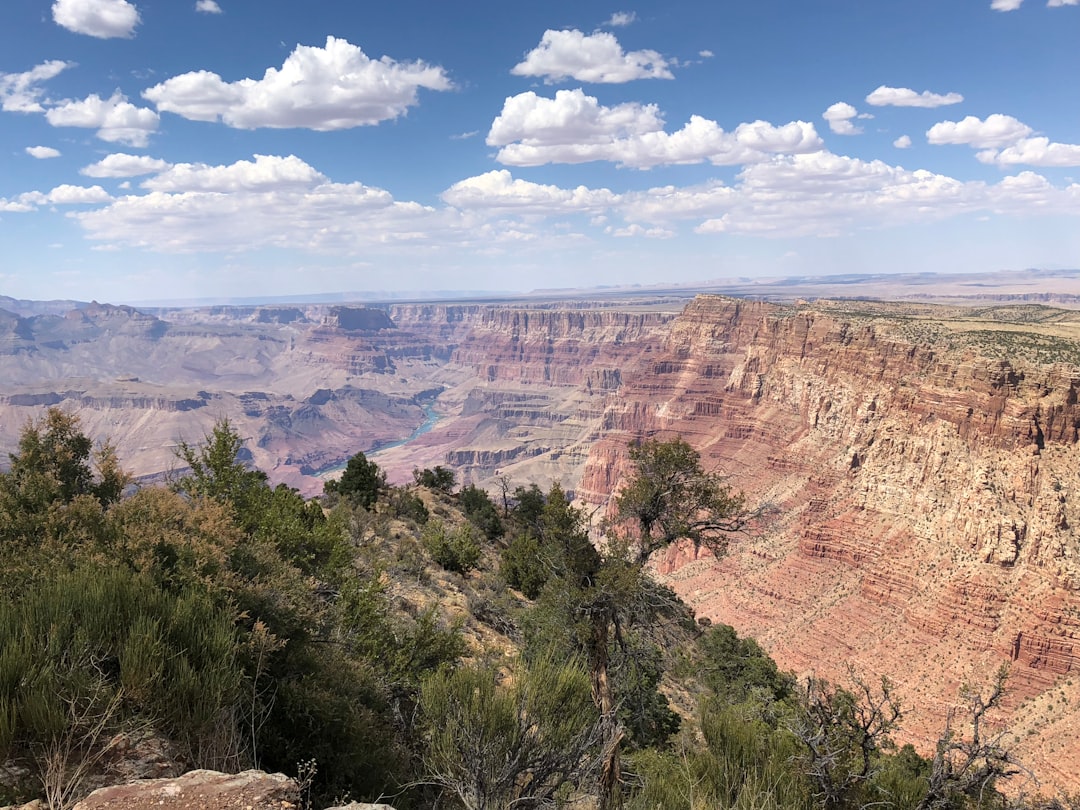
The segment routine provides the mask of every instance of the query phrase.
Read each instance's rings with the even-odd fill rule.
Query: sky
[[[652,0],[615,5],[586,0],[526,4],[495,0],[360,2],[337,0],[4,0],[0,7],[0,294],[19,298],[124,301],[301,295],[347,291],[503,291],[858,273],[961,272],[1080,268],[1080,0]]]

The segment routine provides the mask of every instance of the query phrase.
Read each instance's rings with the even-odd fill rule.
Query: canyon
[[[407,482],[414,467],[450,465],[461,480],[495,488],[499,481],[564,485],[600,521],[626,470],[628,441],[682,435],[765,515],[719,559],[678,547],[656,562],[658,573],[702,616],[755,636],[784,668],[844,681],[848,665],[864,676],[888,675],[907,709],[902,739],[929,751],[963,687],[987,684],[1001,663],[1010,664],[1008,699],[1000,719],[1015,733],[1015,749],[1048,791],[1080,788],[1080,450],[1080,312],[1053,308],[1040,301],[888,304],[861,300],[767,301],[658,291],[591,301],[554,300],[224,307],[153,311],[93,304],[58,312],[0,311],[0,448],[14,450],[22,426],[52,404],[74,411],[92,436],[113,441],[126,468],[148,482],[176,472],[175,443],[197,441],[223,416],[246,438],[250,461],[278,481],[316,495],[323,477],[360,449],[371,454],[393,481]]]

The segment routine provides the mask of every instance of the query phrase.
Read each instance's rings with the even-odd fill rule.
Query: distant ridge
[[[18,299],[0,294],[0,309],[13,313],[22,317],[51,314],[64,314],[73,310],[84,309],[96,303],[73,300],[59,300],[39,301]]]
[[[625,299],[647,296],[666,295],[689,298],[701,292],[776,301],[789,301],[799,298],[853,298],[953,302],[974,301],[1039,301],[1070,305],[1080,304],[1080,269],[1030,269],[999,270],[982,273],[849,273],[757,278],[736,277],[710,279],[692,283],[612,286],[585,288],[538,289],[527,292],[479,290],[389,291],[349,291],[288,295],[216,296],[150,300],[126,300],[121,303],[160,314],[171,309],[360,303],[367,305],[442,302],[470,302],[499,303],[536,300]],[[75,309],[84,309],[97,303],[72,300],[30,301],[0,295],[0,308],[24,317],[42,314],[62,314]]]

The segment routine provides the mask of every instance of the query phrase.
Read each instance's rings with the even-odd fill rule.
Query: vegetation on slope
[[[238,461],[243,441],[224,420],[197,446],[179,446],[188,472],[165,487],[132,488],[109,447],[94,449],[70,414],[54,410],[26,428],[8,471],[0,479],[0,802],[42,794],[53,808],[64,808],[109,775],[117,740],[148,734],[165,741],[181,766],[232,770],[253,766],[309,776],[313,805],[344,797],[390,800],[399,808],[431,807],[830,808],[882,806],[923,810],[997,804],[1001,779],[1017,771],[1002,735],[987,735],[985,718],[1000,698],[1002,681],[987,695],[971,692],[967,717],[953,717],[931,761],[889,741],[903,717],[886,680],[874,685],[854,674],[846,687],[784,675],[756,644],[726,627],[705,628],[648,570],[651,554],[675,542],[702,542],[718,552],[747,519],[742,498],[702,470],[697,455],[682,440],[646,442],[631,449],[635,470],[617,502],[617,519],[594,546],[586,517],[559,487],[507,487],[500,505],[475,486],[454,493],[453,474],[444,469],[417,471],[413,487],[389,487],[375,464],[358,454],[322,499],[307,500]]]

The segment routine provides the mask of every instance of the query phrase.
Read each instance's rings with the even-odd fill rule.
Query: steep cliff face
[[[662,350],[625,375],[625,385],[607,403],[606,434],[590,455],[579,494],[599,504],[620,482],[628,438],[681,433],[755,501],[772,505],[770,517],[720,562],[676,550],[659,564],[674,586],[699,612],[759,637],[786,667],[840,678],[848,661],[864,672],[887,673],[902,686],[911,711],[905,727],[924,744],[934,737],[962,681],[986,681],[1001,662],[1012,662],[1010,714],[1035,771],[1052,784],[1080,785],[1078,762],[1062,755],[1069,748],[1080,753],[1076,711],[1061,711],[1058,697],[1074,708],[1080,700],[1080,620],[1080,476],[1080,367],[1064,363],[1037,365],[986,358],[978,341],[926,334],[910,321],[863,313],[703,298],[692,303],[674,325]]]

